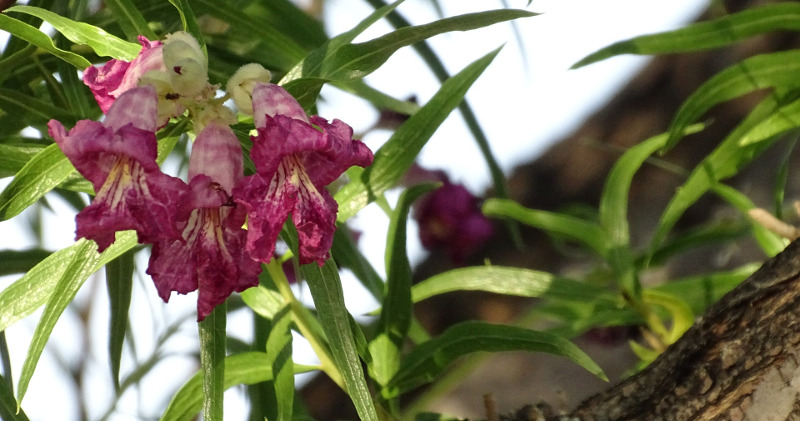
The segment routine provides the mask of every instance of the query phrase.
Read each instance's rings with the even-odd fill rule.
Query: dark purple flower
[[[325,187],[339,177],[348,168],[354,165],[365,167],[372,163],[373,154],[362,142],[352,139],[353,132],[350,126],[338,120],[328,121],[316,116],[309,119],[298,102],[284,89],[274,84],[257,83],[253,91],[252,101],[257,135],[252,137],[253,145],[251,154],[257,173],[244,179],[234,192],[234,199],[246,207],[248,214],[247,249],[256,261],[267,262],[271,259],[279,232],[290,212],[299,234],[299,260],[302,265],[315,261],[321,266],[328,257],[332,243],[338,205]]]
[[[258,284],[258,275],[262,269],[260,263],[253,260],[245,250],[246,232],[243,227],[246,217],[244,209],[233,202],[230,195],[233,187],[242,177],[242,155],[238,140],[230,127],[213,121],[205,127],[194,142],[189,167],[191,194],[180,206],[182,218],[179,222],[181,238],[164,240],[154,243],[147,273],[152,276],[160,297],[167,302],[172,291],[185,294],[198,289],[198,321],[202,321],[216,306],[224,302],[234,291],[239,292]]]
[[[416,205],[414,214],[419,224],[419,233],[422,244],[427,250],[442,249],[456,263],[463,263],[464,259],[473,253],[493,235],[493,228],[491,222],[480,211],[477,198],[470,193],[463,185],[444,181],[444,185],[421,199]]]
[[[107,113],[114,101],[123,93],[137,86],[140,78],[150,70],[165,70],[164,62],[162,56],[162,43],[158,41],[150,41],[143,36],[139,36],[138,40],[142,46],[142,49],[137,57],[131,62],[113,59],[100,67],[91,66],[84,70],[83,81],[91,90],[103,113]]]
[[[52,120],[48,123],[49,133],[78,171],[93,184],[96,194],[94,201],[77,215],[77,238],[94,239],[98,244],[100,252],[105,249],[115,240],[115,232],[125,230],[137,230],[139,242],[146,243],[181,236],[175,226],[177,206],[188,193],[188,188],[182,180],[162,173],[156,162],[156,95],[153,87],[138,87],[127,91],[118,98],[111,107],[104,122],[81,120],[68,133],[60,122]]]

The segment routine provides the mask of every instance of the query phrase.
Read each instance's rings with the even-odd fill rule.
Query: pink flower
[[[111,60],[101,67],[91,66],[84,70],[83,81],[91,90],[97,102],[104,114],[108,112],[109,108],[120,95],[130,89],[136,87],[141,76],[151,70],[165,70],[164,62],[162,56],[162,44],[159,40],[151,42],[143,36],[139,36],[138,40],[142,46],[140,53],[132,62],[114,59]]]
[[[321,266],[328,257],[332,243],[338,205],[325,187],[339,177],[351,165],[366,166],[372,164],[373,154],[362,142],[352,139],[352,128],[337,119],[330,123],[317,116],[308,118],[299,103],[284,89],[274,84],[257,83],[253,90],[252,101],[257,135],[252,137],[253,145],[251,156],[258,173],[244,178],[234,192],[234,199],[246,207],[248,214],[247,250],[257,261],[268,262],[272,256],[280,230],[290,212],[299,236],[299,260],[302,265],[315,261]]]
[[[191,194],[180,206],[181,219],[178,224],[181,234],[181,238],[160,240],[154,244],[147,272],[152,276],[160,297],[167,302],[172,291],[185,294],[198,289],[198,321],[202,321],[216,306],[224,302],[231,293],[242,291],[257,284],[261,266],[245,252],[246,231],[242,227],[246,218],[245,210],[233,202],[230,195],[235,184],[243,176],[241,147],[234,133],[228,126],[212,121],[203,130],[194,142],[190,159],[189,172]]]
[[[416,206],[414,215],[419,224],[419,234],[422,245],[427,249],[442,249],[456,264],[462,264],[467,257],[477,251],[493,234],[493,227],[490,220],[481,213],[478,204],[478,199],[469,192],[463,185],[451,183],[445,176],[444,180],[438,177],[440,181],[444,181],[444,185],[419,200]]]
[[[104,122],[81,120],[68,133],[60,122],[52,120],[48,123],[49,133],[78,171],[93,184],[96,194],[93,202],[77,215],[77,238],[94,239],[98,244],[100,252],[114,242],[116,231],[133,229],[137,231],[139,241],[145,243],[162,239],[179,237],[180,233],[175,227],[177,204],[181,202],[188,192],[186,184],[181,180],[162,173],[156,163],[157,143],[155,134],[157,98],[153,87],[137,87],[129,90],[120,96],[111,107]]]

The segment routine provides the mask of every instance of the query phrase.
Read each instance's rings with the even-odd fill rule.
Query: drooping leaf
[[[610,248],[609,240],[606,234],[598,224],[560,213],[533,209],[525,208],[515,201],[503,199],[489,199],[484,204],[482,210],[484,214],[490,217],[499,217],[510,218],[524,224],[538,228],[550,233],[564,235],[583,244],[601,256],[606,256]]]
[[[28,421],[29,419],[23,410],[18,408],[17,402],[7,379],[0,375],[0,419],[8,421]]]
[[[714,106],[721,103],[754,91],[767,88],[795,88],[800,87],[800,79],[793,77],[800,69],[800,49],[759,55],[744,60],[720,72],[705,82],[681,105],[672,122],[669,131],[670,135],[664,150],[674,146],[688,127]]]
[[[445,332],[412,350],[404,359],[399,371],[389,384],[404,392],[432,381],[450,364],[461,357],[476,352],[493,352],[516,351],[544,352],[567,358],[601,378],[607,380],[601,368],[574,344],[559,336],[509,325],[498,325],[481,322],[465,322],[448,328]]]
[[[27,42],[48,52],[72,65],[78,69],[82,70],[92,65],[89,61],[77,54],[57,48],[50,37],[36,28],[4,14],[0,13],[0,30],[3,30]]]
[[[412,203],[419,197],[435,188],[437,184],[421,184],[408,189],[401,194],[394,212],[391,217],[387,238],[385,260],[387,275],[386,290],[377,327],[377,335],[370,343],[369,348],[373,361],[370,367],[371,375],[379,385],[385,386],[397,371],[400,365],[400,352],[406,339],[412,318],[412,301],[411,296],[412,272],[406,249],[406,223]],[[397,393],[383,389],[384,398],[395,398]]]
[[[227,338],[226,329],[227,303],[222,303],[214,308],[211,313],[207,315],[203,321],[198,322],[200,349],[200,361],[203,380],[203,403],[202,412],[204,420],[222,421],[224,416],[223,405],[223,395],[225,388],[225,366],[226,342]]]
[[[19,273],[25,273],[38,264],[53,253],[49,251],[35,248],[24,250],[0,250],[0,276],[9,275]]]
[[[110,306],[109,337],[108,349],[111,374],[117,393],[121,392],[119,377],[123,346],[128,324],[128,313],[130,306],[133,282],[134,264],[134,250],[129,250],[106,265],[106,280]]]
[[[270,360],[265,352],[247,352],[226,357],[224,362],[225,368],[225,380],[224,384],[226,389],[239,384],[253,384],[273,380],[272,371],[270,365]],[[173,397],[161,418],[161,421],[190,421],[196,417],[202,406],[202,372],[198,372],[188,381],[179,390]],[[314,367],[295,365],[295,373],[302,373],[312,371]]]
[[[270,359],[277,404],[277,421],[292,421],[295,389],[294,376],[294,364],[292,360],[292,336],[290,328],[292,321],[290,306],[287,304],[278,311],[272,321],[272,325],[266,345],[267,354]]]
[[[375,200],[398,181],[410,166],[423,146],[453,109],[460,103],[469,88],[491,62],[500,50],[496,50],[477,60],[443,84],[437,93],[416,113],[397,129],[390,139],[376,152],[373,165],[365,170],[359,179],[353,180],[341,189],[335,196],[339,205],[338,222],[344,222],[369,203]]]
[[[642,36],[615,43],[589,55],[572,66],[573,69],[588,65],[615,56],[625,54],[642,54],[655,55],[671,53],[698,51],[720,47],[760,34],[784,30],[800,31],[800,4],[793,2],[785,2],[779,4],[775,4],[752,8],[714,20],[692,24],[677,30]]]
[[[50,24],[66,38],[78,44],[85,44],[94,50],[97,55],[129,61],[136,57],[141,49],[141,45],[125,41],[108,33],[102,29],[84,22],[77,22],[47,10],[36,7],[21,5],[17,5],[6,10],[10,12],[20,12],[38,17]],[[83,66],[81,70],[89,66]]]

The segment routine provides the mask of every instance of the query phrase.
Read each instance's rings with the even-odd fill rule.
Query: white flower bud
[[[201,93],[208,83],[208,73],[207,60],[197,40],[186,32],[177,32],[167,36],[163,45],[163,56],[165,67],[175,91],[182,96],[193,97]]]
[[[228,93],[233,100],[240,112],[249,115],[253,115],[252,98],[252,92],[255,85],[258,82],[268,83],[271,79],[271,75],[269,71],[257,63],[250,63],[239,68],[229,80],[226,87]]]

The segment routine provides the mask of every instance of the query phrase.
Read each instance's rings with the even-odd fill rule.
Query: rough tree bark
[[[648,420],[751,420],[756,421],[800,419],[800,322],[800,242],[796,241],[777,256],[767,262],[756,272],[709,309],[704,316],[673,345],[644,370],[613,387],[581,403],[567,418],[585,421]]]

